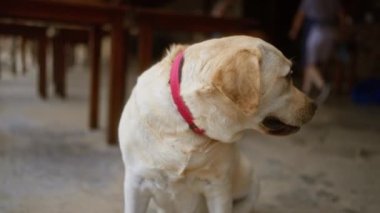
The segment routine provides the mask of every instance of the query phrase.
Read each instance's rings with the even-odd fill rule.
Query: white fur
[[[250,113],[242,112],[237,104],[230,100],[229,96],[215,86],[213,80],[217,73],[223,68],[225,61],[239,57],[235,51],[248,50],[256,54],[252,57],[260,58],[261,73],[260,90],[269,90],[268,82],[273,81],[289,64],[288,60],[277,50],[272,46],[259,39],[243,36],[237,36],[211,40],[187,47],[181,46],[174,46],[168,53],[166,57],[141,75],[125,107],[120,121],[119,130],[120,146],[125,167],[124,195],[125,199],[125,213],[141,213],[146,212],[149,202],[153,201],[160,212],[186,213],[199,212],[224,213],[239,212],[250,212],[253,208],[258,192],[258,183],[255,179],[252,168],[247,158],[242,155],[233,142],[240,138],[245,129],[255,129],[266,132],[260,125],[261,120],[269,113],[281,116],[293,112],[290,107],[283,107],[293,96],[297,99],[306,99],[298,93],[289,90],[293,95],[271,92],[260,92],[260,104]],[[181,95],[192,113],[197,125],[206,130],[206,136],[201,136],[193,133],[178,112],[172,100],[169,85],[169,74],[172,61],[179,50],[185,50],[185,60],[182,72]],[[300,124],[306,121],[299,121],[295,118],[283,116],[286,121],[292,124]],[[308,101],[293,101],[295,105],[307,105]],[[285,113],[280,112],[279,108],[285,108]],[[272,59],[271,63],[266,62],[266,58]],[[270,107],[271,111],[263,110]],[[276,98],[281,101],[272,101]],[[241,69],[245,69],[243,63]]]

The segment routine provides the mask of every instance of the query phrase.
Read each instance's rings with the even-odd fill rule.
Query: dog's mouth
[[[300,128],[300,127],[287,124],[283,122],[279,119],[275,117],[271,116],[267,116],[262,122],[261,125],[265,131],[269,134],[274,135],[288,135],[297,132]]]

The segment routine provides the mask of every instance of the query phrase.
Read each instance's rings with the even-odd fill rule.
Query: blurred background
[[[122,184],[123,168],[116,135],[119,116],[123,106],[140,73],[159,60],[171,43],[190,43],[231,35],[247,35],[259,37],[273,44],[294,62],[294,82],[300,88],[304,87],[307,70],[308,38],[312,26],[334,29],[334,37],[327,59],[315,65],[322,80],[308,91],[310,96],[319,100],[320,107],[312,121],[297,134],[282,138],[249,133],[239,144],[243,152],[249,156],[261,181],[261,194],[257,204],[257,213],[272,213],[322,212],[331,213],[376,213],[380,211],[380,30],[379,20],[380,0],[342,0],[333,19],[314,19],[322,17],[330,11],[329,1],[317,0],[314,6],[301,6],[311,1],[291,0],[128,0],[1,0],[0,5],[0,213],[111,212],[122,212],[123,204]],[[320,55],[325,53],[316,48],[315,52]],[[314,26],[310,25],[310,12]]]

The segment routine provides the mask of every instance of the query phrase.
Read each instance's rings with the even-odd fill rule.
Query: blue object
[[[362,81],[355,86],[352,93],[352,98],[353,102],[358,104],[365,105],[373,104],[380,105],[380,79],[370,79]]]

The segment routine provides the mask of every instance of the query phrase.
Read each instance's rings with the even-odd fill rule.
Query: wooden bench
[[[111,47],[109,89],[108,117],[107,132],[107,140],[109,144],[117,144],[117,126],[124,102],[124,96],[126,64],[125,46],[123,28],[123,21],[126,14],[130,8],[120,5],[90,4],[80,4],[54,1],[32,0],[15,0],[13,1],[0,1],[0,17],[5,18],[10,18],[28,20],[40,20],[52,23],[65,23],[83,26],[90,28],[90,44],[91,48],[97,48],[98,30],[101,26],[107,25],[110,27],[111,41]],[[90,116],[90,126],[94,128],[97,127],[98,113],[97,109],[99,90],[98,92],[99,78],[99,58],[93,57],[90,62],[91,70],[91,83],[89,111]]]

